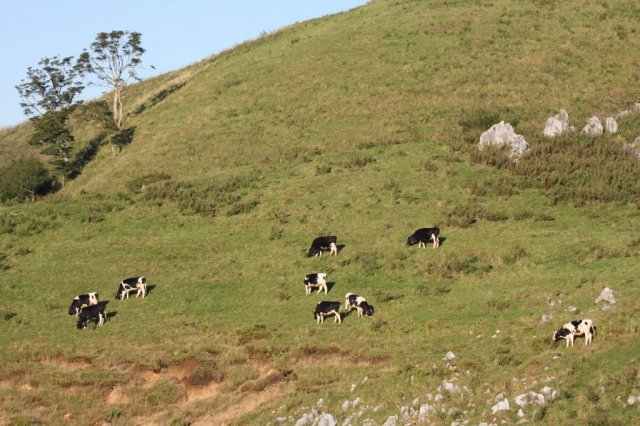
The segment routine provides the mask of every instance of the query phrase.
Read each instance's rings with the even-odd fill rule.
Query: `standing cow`
[[[314,311],[314,317],[318,324],[323,323],[326,316],[334,316],[334,323],[341,323],[340,306],[340,302],[334,301],[322,301],[318,303]]]
[[[133,277],[122,280],[115,295],[115,299],[119,300],[128,299],[131,292],[136,292],[136,297],[142,296],[143,299],[146,295],[147,289],[145,276],[139,276],[137,277]]]
[[[326,295],[328,291],[326,277],[327,279],[327,273],[313,273],[311,274],[305,275],[304,281],[305,289],[305,294],[310,295],[314,287],[318,289],[317,293],[319,293],[324,289]]]
[[[562,339],[566,339],[566,347],[573,346],[575,336],[585,336],[585,346],[591,343],[596,330],[591,319],[582,319],[580,320],[575,320],[568,323],[554,333],[553,337],[553,341],[558,341]]]
[[[345,312],[350,312],[354,307],[357,311],[358,317],[363,317],[364,315],[371,316],[374,314],[374,307],[367,302],[365,298],[357,295],[353,293],[347,293],[345,297]]]
[[[92,305],[85,308],[80,312],[77,324],[77,329],[82,329],[86,327],[89,322],[95,322],[96,326],[104,324],[107,320],[107,316],[105,312],[105,307],[106,303],[99,303],[101,304]]]
[[[322,251],[330,251],[330,255],[337,255],[338,252],[337,247],[337,236],[322,236],[314,239],[307,253],[307,257],[314,257],[321,256]]]
[[[433,241],[433,248],[438,248],[440,244],[439,234],[440,230],[437,226],[432,228],[421,228],[415,231],[412,235],[408,237],[407,241],[407,245],[411,245],[418,244],[419,247],[426,247],[426,243]]]
[[[92,305],[96,305],[99,301],[99,297],[97,292],[92,292],[79,295],[74,298],[69,308],[68,313],[69,316],[74,315],[78,315],[82,310],[82,309]]]

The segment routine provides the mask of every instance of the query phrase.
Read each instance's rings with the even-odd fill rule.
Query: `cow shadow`
[[[327,292],[331,292],[335,284],[335,282],[327,282]]]
[[[336,245],[338,253],[339,253],[347,246],[344,244],[338,244]]]
[[[156,285],[148,285],[146,289],[146,296],[150,295],[156,287]]]
[[[445,242],[447,239],[447,237],[440,237],[439,239],[440,243],[439,241],[439,246],[442,246]]]
[[[112,312],[107,312],[106,315],[107,321],[111,320],[113,318],[117,315],[117,311],[110,311]]]

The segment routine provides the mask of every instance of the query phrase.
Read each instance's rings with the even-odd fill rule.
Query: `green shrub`
[[[0,201],[5,201],[11,199],[22,201],[28,199],[32,200],[39,196],[45,195],[50,192],[55,188],[54,182],[48,171],[40,161],[34,158],[26,158],[22,159],[14,160],[6,166],[0,169]]]

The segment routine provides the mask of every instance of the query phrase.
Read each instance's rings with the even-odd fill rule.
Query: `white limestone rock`
[[[561,109],[559,113],[556,116],[548,118],[543,131],[543,134],[548,137],[557,137],[569,132],[570,128],[568,114],[564,109]]]
[[[499,123],[495,124],[481,135],[479,142],[478,149],[483,150],[489,146],[507,146],[511,148],[510,158],[516,160],[529,150],[529,146],[524,137],[521,135],[516,134],[511,124],[502,121]]]
[[[581,132],[582,133],[588,136],[602,136],[604,129],[602,124],[597,116],[593,116],[588,119],[586,123]]]
[[[507,399],[503,399],[494,405],[491,410],[492,410],[493,415],[500,411],[506,411],[510,410],[510,405],[508,400]]]
[[[601,302],[605,302],[609,304],[615,304],[616,302],[613,290],[612,290],[608,287],[604,287],[601,292],[599,296],[598,296],[595,301],[595,305]]]
[[[605,130],[609,133],[613,134],[618,132],[618,124],[615,118],[613,117],[607,117],[605,121]]]

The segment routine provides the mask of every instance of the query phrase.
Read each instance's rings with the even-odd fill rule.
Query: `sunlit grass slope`
[[[64,190],[39,202],[0,207],[0,424],[267,424],[293,424],[313,407],[355,424],[380,424],[403,408],[429,403],[437,409],[422,420],[426,424],[518,422],[516,396],[548,386],[557,392],[555,400],[522,409],[531,424],[633,424],[638,409],[625,403],[629,394],[638,394],[638,335],[640,255],[638,201],[632,190],[614,204],[587,198],[556,197],[516,168],[495,168],[473,158],[470,138],[490,116],[509,120],[535,147],[547,117],[564,107],[577,127],[590,115],[614,114],[638,99],[638,38],[635,27],[640,9],[634,2],[472,1],[377,1],[349,12],[298,24],[180,70],[130,87],[125,100],[129,106],[125,125],[134,128],[134,140],[115,157],[105,148]],[[345,317],[341,325],[314,323],[312,312],[318,300],[342,300],[348,291],[365,296],[377,311],[372,318]],[[75,294],[98,290],[111,317],[103,327],[78,331],[66,311]],[[599,329],[592,347],[552,345],[554,329],[576,318],[591,318]],[[119,280],[145,273],[152,288],[146,299],[113,300]],[[440,225],[443,239],[440,249],[406,247],[406,238],[418,227]],[[305,258],[312,237],[336,234],[342,249],[337,257]],[[640,133],[637,115],[620,120],[620,135],[602,137],[603,146],[620,148]],[[330,294],[305,296],[302,281],[309,272],[329,273]],[[614,289],[618,302],[605,312],[593,303],[604,285]],[[493,414],[491,408],[500,392],[511,402],[511,410]],[[588,157],[592,143],[575,136],[560,142],[582,144]],[[639,166],[616,157],[632,177]],[[461,395],[443,391],[445,381],[461,387]],[[343,410],[344,401],[363,400],[359,408]],[[449,350],[457,356],[451,363],[442,359]]]

